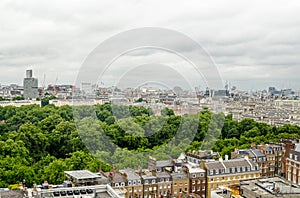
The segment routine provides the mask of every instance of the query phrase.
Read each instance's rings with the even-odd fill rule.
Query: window
[[[141,184],[141,180],[138,180],[138,184]]]
[[[195,184],[195,181],[192,181],[192,184]]]
[[[149,183],[148,180],[144,180],[146,181],[143,183],[148,184]]]
[[[119,187],[119,183],[115,183],[115,187]]]
[[[192,177],[195,178],[196,178],[196,174],[193,174]]]
[[[155,179],[153,179],[152,182],[152,184],[155,184]]]
[[[122,181],[121,186],[125,186],[125,183],[123,182]]]
[[[169,182],[169,178],[166,178],[165,181],[168,182]]]

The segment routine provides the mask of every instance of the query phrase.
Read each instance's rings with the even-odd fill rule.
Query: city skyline
[[[157,2],[143,2],[130,1],[126,2],[95,1],[84,4],[78,1],[69,1],[59,2],[46,1],[42,3],[37,2],[1,1],[0,6],[1,16],[0,24],[2,28],[0,38],[1,43],[0,52],[0,69],[6,72],[1,72],[0,77],[1,84],[22,83],[25,69],[33,69],[36,77],[40,79],[39,87],[45,73],[47,76],[44,84],[53,84],[58,79],[58,84],[74,84],[80,67],[90,52],[103,41],[121,32],[140,27],[161,27],[171,29],[183,33],[200,44],[213,59],[224,81],[228,81],[244,90],[266,89],[270,86],[274,86],[279,89],[288,88],[299,90],[300,82],[297,81],[300,61],[298,56],[300,39],[299,34],[299,3],[295,1],[284,2],[280,1],[275,2],[269,1],[260,2],[256,1],[247,2],[247,6],[243,3],[238,1],[218,2],[207,2],[203,4],[196,2],[181,2],[177,5],[174,1],[159,2],[160,6],[154,17],[152,10],[157,8]],[[128,57],[128,64],[140,65],[140,59],[145,59],[149,54],[142,53],[137,53]],[[177,48],[183,51],[191,50],[183,43]],[[160,61],[162,57],[160,53],[150,54]],[[68,7],[66,10],[61,7]]]

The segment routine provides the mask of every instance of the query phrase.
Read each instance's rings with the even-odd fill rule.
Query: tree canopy
[[[150,154],[158,159],[166,159],[170,156],[178,157],[181,152],[202,149],[212,149],[219,152],[223,155],[230,154],[235,147],[244,148],[250,147],[251,142],[259,143],[272,141],[276,142],[281,138],[299,138],[300,130],[299,126],[287,125],[277,127],[262,123],[258,123],[251,119],[245,119],[240,122],[233,120],[231,115],[215,114],[206,110],[202,111],[195,115],[188,115],[178,116],[170,109],[166,108],[162,110],[160,116],[154,115],[151,109],[137,106],[119,106],[108,103],[102,105],[75,107],[65,106],[57,107],[47,104],[50,98],[46,98],[42,107],[35,105],[29,105],[18,107],[8,106],[0,108],[0,187],[7,187],[25,179],[27,185],[38,184],[46,180],[51,183],[60,184],[65,179],[63,171],[70,170],[86,169],[97,172],[100,167],[105,171],[109,171],[112,165],[121,168],[127,167],[136,168],[140,165],[145,166],[147,162],[146,154]],[[75,118],[80,120],[75,122]]]

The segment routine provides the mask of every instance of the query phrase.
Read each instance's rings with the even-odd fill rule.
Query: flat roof
[[[78,180],[89,179],[93,179],[100,178],[102,177],[88,170],[76,170],[74,171],[65,171],[64,173],[69,176]]]

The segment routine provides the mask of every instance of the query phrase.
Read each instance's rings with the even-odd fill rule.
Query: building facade
[[[32,70],[27,70],[26,73],[26,78],[24,78],[23,85],[23,90],[24,88],[23,94],[25,99],[35,99],[39,97],[38,86],[38,79],[32,77]]]
[[[205,197],[206,185],[206,172],[205,170],[200,168],[201,167],[192,167],[191,165],[187,164],[185,165],[184,166],[184,170],[187,172],[189,180],[189,193],[199,195],[199,197]]]
[[[295,184],[300,185],[300,152],[295,150],[291,150],[289,153],[289,155],[286,159],[286,179],[291,182]]]
[[[243,158],[245,159],[239,159],[225,160],[223,161],[221,157],[219,161],[210,162],[206,162],[205,165],[207,173],[207,180],[206,197],[209,198],[211,197],[211,191],[214,190],[220,189],[224,187],[230,188],[232,186],[238,185],[239,181],[248,179],[257,178],[261,176],[261,172],[259,168],[258,164],[248,159],[248,157]]]

